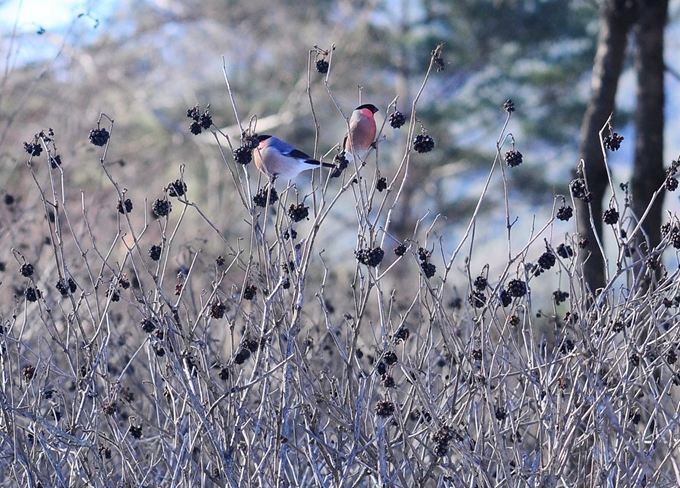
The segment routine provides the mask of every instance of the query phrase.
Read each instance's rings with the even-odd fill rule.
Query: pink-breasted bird
[[[359,159],[363,159],[369,152],[374,142],[376,135],[376,123],[374,115],[379,110],[374,104],[364,104],[357,107],[352,113],[349,120],[349,131],[344,140],[343,147],[347,160],[352,161],[355,154]]]
[[[276,179],[286,181],[294,178],[303,171],[312,170],[321,166],[325,167],[334,168],[335,166],[329,163],[321,162],[313,159],[309,156],[286,142],[281,140],[274,136],[268,135],[258,135],[258,145],[253,151],[253,157],[255,164],[259,170],[272,179]]]

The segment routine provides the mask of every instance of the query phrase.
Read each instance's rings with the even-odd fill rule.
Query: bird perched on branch
[[[367,155],[373,145],[376,135],[376,122],[373,114],[378,113],[378,108],[372,104],[364,104],[357,107],[352,113],[349,120],[349,131],[344,140],[343,145],[345,156],[348,161],[352,161],[355,156],[361,160]]]
[[[334,168],[335,166],[329,163],[321,162],[313,159],[309,156],[286,142],[281,140],[274,136],[268,135],[258,135],[258,145],[253,151],[253,157],[255,164],[259,170],[272,179],[279,179],[285,181],[293,179],[301,172],[314,169],[322,166],[325,167]]]

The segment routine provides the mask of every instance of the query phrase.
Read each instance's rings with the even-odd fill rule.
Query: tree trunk
[[[664,30],[667,19],[668,0],[638,0],[638,17],[635,27],[635,41],[634,54],[637,77],[636,135],[635,146],[635,159],[631,187],[633,197],[632,206],[636,216],[640,218],[651,201],[653,194],[663,183],[665,176],[663,167],[664,91]],[[652,206],[642,226],[649,240],[650,249],[658,245],[661,239],[660,230],[662,216],[663,192]],[[642,236],[638,242],[645,242]]]
[[[577,200],[578,232],[591,243],[579,253],[579,262],[582,266],[584,281],[593,293],[605,285],[604,259],[596,245],[595,232],[600,236],[602,229],[602,202],[608,183],[599,136],[600,131],[613,111],[618,83],[622,68],[626,47],[627,35],[635,19],[636,10],[635,1],[604,0],[600,12],[600,26],[591,84],[592,91],[582,125],[579,150],[580,158],[585,161],[585,171],[590,190],[594,197],[589,206]],[[590,210],[592,210],[595,226],[594,230],[590,224]]]

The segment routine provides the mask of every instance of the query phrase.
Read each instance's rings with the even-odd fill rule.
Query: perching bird
[[[321,162],[313,159],[306,154],[274,136],[268,135],[257,135],[259,144],[253,151],[253,158],[257,168],[272,179],[277,179],[285,181],[293,179],[300,173],[308,170],[312,170],[321,166],[325,167],[334,168],[335,166],[329,163]]]
[[[376,135],[376,124],[374,114],[378,112],[378,108],[371,104],[363,104],[356,108],[352,113],[349,120],[349,132],[345,137],[343,144],[345,155],[348,161],[352,161],[355,154],[361,160],[367,155],[371,148]]]

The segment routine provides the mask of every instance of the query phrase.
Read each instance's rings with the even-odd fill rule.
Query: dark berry
[[[565,259],[566,259],[573,256],[574,254],[573,250],[570,245],[565,246],[565,244],[561,244],[557,247],[556,251],[559,256]]]
[[[434,140],[430,136],[426,134],[419,134],[414,138],[413,143],[413,148],[419,153],[426,153],[431,151],[435,146]]]
[[[233,155],[236,162],[240,164],[245,165],[249,164],[252,160],[252,148],[246,146],[242,146],[233,151]]]
[[[206,112],[199,117],[199,121],[198,121],[201,126],[201,128],[206,130],[210,128],[212,124],[212,119],[209,113],[207,108]]]
[[[192,134],[197,135],[201,134],[202,132],[201,124],[199,122],[195,121],[193,122],[192,122],[189,129]]]
[[[309,207],[304,205],[305,204],[301,203],[297,205],[291,204],[288,213],[289,217],[295,222],[299,222],[309,217]]]
[[[511,99],[507,99],[504,103],[503,108],[507,113],[511,113],[515,111],[515,107],[514,103]]]
[[[507,415],[506,409],[500,406],[495,409],[495,416],[497,420],[501,421],[505,420],[505,419]]]
[[[110,135],[106,128],[102,128],[100,129],[92,129],[89,134],[89,139],[92,144],[100,147],[105,145],[109,141]]]
[[[399,256],[403,256],[406,252],[406,246],[403,244],[401,244],[394,248],[394,251],[395,255]]]
[[[26,300],[30,302],[34,302],[41,298],[41,293],[39,289],[32,287],[28,287],[26,290],[25,294]]]
[[[133,205],[130,199],[125,199],[125,201],[124,202],[119,200],[117,207],[118,212],[122,214],[129,213],[133,210]]]
[[[150,258],[154,261],[158,261],[160,259],[161,255],[162,247],[159,245],[153,245],[149,250],[149,254]]]
[[[252,353],[254,353],[259,349],[260,345],[260,341],[256,339],[252,338],[245,338],[242,344],[242,347],[248,350]]]
[[[34,273],[34,267],[31,263],[26,263],[21,266],[20,270],[20,274],[25,277],[31,277]]]
[[[267,203],[267,198],[269,198],[269,203],[273,204],[278,201],[279,198],[276,190],[273,186],[269,188],[263,188],[259,190],[257,194],[253,198],[253,202],[256,206],[261,207],[266,207]]]
[[[515,327],[519,325],[520,323],[520,318],[515,315],[513,315],[509,317],[509,324]]]
[[[27,153],[32,156],[39,156],[42,152],[42,146],[38,143],[28,143],[24,142],[24,148]]]
[[[4,198],[4,203],[7,205],[12,205],[15,203],[15,199],[13,195],[9,194],[6,194]]]
[[[371,249],[362,249],[355,252],[356,259],[362,264],[372,267],[378,266],[381,262],[384,256],[384,251],[380,247],[376,247]]]
[[[212,318],[219,319],[223,318],[225,313],[227,309],[226,305],[218,299],[211,304],[209,313]]]
[[[427,262],[431,256],[431,252],[428,250],[424,248],[420,247],[418,251],[418,258],[423,262]]]
[[[640,362],[640,356],[636,353],[632,353],[629,357],[629,361],[631,365],[635,367],[639,366]]]
[[[405,326],[401,326],[394,335],[394,339],[395,343],[405,342],[408,338],[410,334],[410,333],[409,329]]]
[[[617,223],[619,219],[619,214],[617,210],[613,208],[609,208],[603,212],[603,220],[605,224],[609,225],[613,225]]]
[[[503,307],[508,307],[512,302],[512,298],[507,290],[506,291],[505,289],[501,291],[500,296],[501,303]]]
[[[62,165],[62,163],[60,155],[56,155],[56,156],[50,158],[50,163],[52,168],[55,169],[60,166]]]
[[[159,217],[163,217],[168,216],[172,209],[172,205],[170,201],[163,199],[156,199],[152,205],[152,211],[155,215]]]
[[[148,334],[152,333],[156,328],[156,326],[154,322],[149,319],[146,318],[142,320],[140,324],[143,331]]]
[[[487,279],[485,277],[480,275],[476,277],[474,282],[473,285],[477,290],[483,291],[487,287],[488,283]]]
[[[664,185],[667,191],[675,191],[678,187],[678,179],[672,176],[666,178]]]
[[[396,129],[398,129],[403,126],[406,122],[406,118],[404,114],[400,111],[396,111],[390,115],[389,120],[390,126]]]
[[[246,300],[252,300],[256,297],[257,287],[254,285],[250,284],[245,287],[243,294],[243,298]]]
[[[378,374],[382,376],[382,375],[386,374],[388,368],[384,361],[379,361],[376,366],[376,371]]]
[[[187,111],[187,117],[194,120],[194,121],[198,121],[200,117],[200,113],[199,106],[197,105]]]
[[[384,387],[389,388],[393,388],[396,386],[395,383],[393,376],[389,375],[390,374],[386,374],[381,377],[381,382]]]
[[[315,65],[317,72],[321,73],[322,74],[326,74],[328,71],[329,67],[329,63],[324,59],[319,59],[321,60],[317,60]]]
[[[224,381],[226,381],[229,377],[229,371],[226,367],[222,367],[220,370],[219,374],[219,378]]]
[[[389,351],[384,354],[383,359],[388,366],[391,366],[395,364],[398,360],[398,359],[395,353],[391,351]]]
[[[216,266],[221,267],[223,267],[224,266],[226,262],[225,258],[221,255],[219,255],[215,260],[215,262]]]
[[[538,261],[538,264],[542,269],[547,270],[554,266],[556,262],[556,258],[554,254],[549,250],[542,254]]]
[[[474,349],[473,348],[472,355],[473,360],[478,361],[482,360],[483,354],[481,349]]]
[[[436,266],[432,263],[426,262],[422,262],[420,266],[426,278],[431,278],[435,275],[436,271]]]
[[[668,353],[666,355],[666,359],[668,363],[669,364],[673,364],[677,361],[678,357],[676,352],[672,349],[668,351]]]
[[[120,295],[117,290],[108,289],[107,291],[106,289],[106,295],[107,297],[111,297],[111,302],[116,302],[120,301]]]
[[[479,291],[472,291],[469,297],[468,296],[468,301],[471,306],[475,308],[484,308],[486,301],[486,297],[483,292]]]
[[[553,301],[554,299],[556,305],[559,305],[564,302],[569,298],[569,293],[561,291],[562,290],[556,290],[553,294]]]
[[[334,158],[333,162],[335,166],[333,170],[330,175],[331,178],[335,178],[339,177],[349,164],[349,160],[345,157],[345,153],[344,151],[337,154]]]
[[[624,139],[624,137],[615,132],[611,132],[610,134],[605,137],[603,141],[605,148],[606,148],[612,151],[617,151],[620,147],[621,143]]]
[[[33,365],[29,364],[23,368],[22,373],[26,381],[29,381],[34,377],[36,369]]]
[[[237,364],[243,364],[251,355],[251,354],[250,350],[244,348],[240,348],[237,353],[234,357],[234,363]]]
[[[375,407],[375,411],[378,416],[383,417],[388,417],[394,414],[395,408],[395,404],[389,401],[385,400],[377,403]]]
[[[170,183],[166,189],[170,197],[180,197],[186,194],[187,190],[187,186],[186,183],[179,179]]]
[[[519,298],[527,294],[527,289],[526,284],[524,281],[517,279],[512,279],[508,284],[507,289],[510,295],[513,297]]]
[[[515,167],[519,165],[523,162],[523,157],[520,151],[512,150],[506,152],[504,158],[506,164],[510,167]]]
[[[583,237],[580,237],[578,242],[577,244],[580,249],[585,249],[590,243],[590,242],[587,238],[582,236]]]
[[[380,192],[384,191],[388,187],[386,177],[382,177],[377,180],[376,187],[376,189]]]
[[[139,440],[142,436],[142,427],[141,425],[137,426],[131,425],[129,429],[130,435],[134,438]]]
[[[573,210],[571,206],[566,206],[562,205],[558,210],[556,216],[557,219],[563,221],[568,221],[572,218],[573,214]]]
[[[585,199],[589,192],[587,189],[585,181],[581,177],[576,179],[572,180],[569,186],[572,196],[577,199]]]

